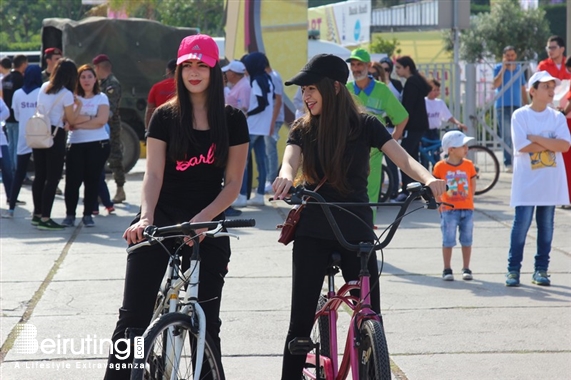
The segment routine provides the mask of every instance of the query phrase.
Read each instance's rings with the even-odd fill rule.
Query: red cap
[[[178,50],[177,61],[177,65],[178,65],[185,61],[192,59],[198,59],[213,68],[219,60],[219,50],[215,41],[208,35],[199,34],[197,35],[187,36],[182,40]]]
[[[48,48],[44,50],[44,54],[47,55],[51,54],[54,55],[63,55],[61,50],[59,48],[51,47],[53,48]]]
[[[96,65],[103,62],[107,61],[111,62],[110,61],[109,57],[105,54],[100,54],[96,56],[92,61],[93,64]]]

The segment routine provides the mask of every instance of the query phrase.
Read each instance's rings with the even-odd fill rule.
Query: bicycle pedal
[[[308,337],[296,337],[288,343],[288,349],[292,355],[305,355],[312,351],[317,345]]]

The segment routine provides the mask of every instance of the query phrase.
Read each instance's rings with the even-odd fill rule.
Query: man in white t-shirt
[[[439,97],[441,93],[440,89],[441,85],[439,81],[433,79],[428,81],[432,87],[431,91],[425,98],[426,109],[429,122],[429,130],[425,133],[424,137],[431,140],[440,140],[440,135],[439,130],[443,122],[452,123],[464,131],[467,131],[467,126],[463,124],[455,118],[453,116],[449,110],[445,102],[441,99]],[[440,155],[438,151],[433,151],[436,163],[440,160]],[[421,162],[427,169],[429,165],[421,155]],[[421,142],[422,146],[426,143]]]
[[[526,238],[535,210],[537,229],[537,251],[535,257],[535,265],[532,283],[545,286],[550,285],[549,275],[547,274],[554,228],[554,214],[556,205],[569,204],[569,196],[562,153],[568,151],[571,143],[571,138],[564,115],[548,106],[553,100],[555,87],[561,82],[544,70],[534,74],[528,81],[528,89],[532,98],[532,103],[520,108],[513,113],[511,123],[511,130],[513,146],[513,175],[510,206],[515,207],[515,215],[511,235],[506,286],[519,286],[521,265]]]

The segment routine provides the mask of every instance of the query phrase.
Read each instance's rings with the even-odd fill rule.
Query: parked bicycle
[[[468,150],[467,159],[471,160],[475,165],[477,174],[477,182],[475,194],[480,195],[485,193],[492,189],[496,184],[499,178],[500,172],[500,165],[496,156],[492,150],[482,145],[469,145]],[[442,152],[442,145],[441,140],[433,140],[422,137],[419,150],[421,161],[428,163],[434,167]]]
[[[328,280],[328,291],[320,297],[315,316],[315,323],[311,337],[297,337],[288,343],[288,348],[292,354],[306,355],[305,367],[303,371],[303,379],[344,380],[351,370],[353,379],[382,380],[391,378],[389,353],[384,330],[382,316],[372,311],[370,299],[371,288],[367,264],[372,251],[383,249],[389,244],[413,200],[419,197],[425,199],[425,207],[436,210],[438,206],[429,188],[415,182],[408,185],[409,195],[403,203],[336,203],[326,202],[320,194],[300,187],[293,189],[291,198],[284,200],[289,204],[301,204],[303,198],[312,198],[316,201],[307,202],[312,207],[321,206],[335,236],[341,245],[348,250],[353,251],[360,257],[361,269],[358,281],[352,281],[335,290],[335,274],[339,272],[340,253],[332,253],[326,276]],[[367,207],[376,206],[401,206],[394,221],[385,231],[388,235],[381,241],[352,244],[346,241],[329,208],[334,207],[344,210],[343,206],[355,206],[356,204]],[[352,311],[342,360],[339,366],[338,354],[337,335],[338,311],[344,305]],[[359,297],[354,296],[355,291],[359,291]],[[364,221],[365,228],[369,228]]]
[[[187,222],[176,225],[163,227],[149,226],[144,231],[145,240],[126,249],[130,253],[143,246],[160,244],[171,257],[157,296],[152,322],[142,336],[143,346],[142,352],[137,352],[137,347],[135,343],[135,357],[131,374],[131,380],[167,380],[182,379],[195,380],[204,379],[221,380],[225,378],[221,363],[220,355],[212,339],[206,331],[206,319],[198,297],[200,262],[200,237],[213,238],[224,236],[239,237],[227,232],[225,228],[250,227],[255,226],[255,219],[229,220],[193,223]],[[189,268],[182,273],[182,249],[190,238],[193,242]],[[178,247],[173,254],[162,242],[168,239],[180,239],[175,243]],[[201,234],[196,234],[197,229],[209,229]]]

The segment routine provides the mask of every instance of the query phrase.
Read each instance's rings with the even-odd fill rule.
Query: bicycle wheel
[[[390,198],[391,194],[395,193],[394,189],[395,183],[394,177],[392,172],[388,170],[388,167],[383,163],[382,168],[380,186],[380,190],[379,195],[378,202],[387,202]]]
[[[471,160],[476,168],[477,176],[477,181],[475,194],[477,195],[484,194],[494,187],[498,180],[499,179],[500,169],[499,161],[493,151],[486,147],[478,145],[469,146],[468,152],[468,156],[467,158]]]
[[[131,373],[131,380],[161,380],[174,378],[179,379],[194,379],[196,355],[196,348],[197,336],[196,327],[191,316],[179,313],[168,313],[153,322],[143,336],[144,342],[144,357],[140,359],[135,359]],[[221,380],[225,379],[220,357],[211,337],[206,333],[204,354],[200,379]],[[172,337],[183,337],[182,351],[178,363],[178,370],[171,376],[172,367],[177,364],[172,356],[167,354],[175,347]],[[166,339],[170,335],[172,339]]]
[[[320,356],[330,357],[330,345],[329,322],[329,316],[321,316],[314,325],[312,330],[311,337],[312,341],[315,343],[319,342],[320,346]],[[305,367],[314,377],[312,378],[319,378],[315,372],[316,368],[314,364],[310,362],[306,362]],[[317,310],[322,309],[325,304],[327,300],[326,295],[321,295],[318,302]],[[301,378],[306,379],[313,379],[310,377],[306,377],[305,375]],[[315,354],[315,351],[310,352]]]
[[[360,328],[361,342],[359,348],[359,359],[360,363],[359,370],[359,380],[380,380],[391,379],[390,361],[388,351],[384,330],[382,325],[379,321],[373,320],[365,320]]]

